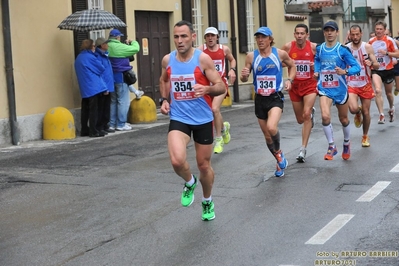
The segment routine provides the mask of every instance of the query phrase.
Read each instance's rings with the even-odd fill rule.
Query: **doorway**
[[[159,80],[161,73],[161,61],[164,56],[170,52],[170,37],[169,16],[169,12],[135,11],[136,32],[137,40],[140,45],[140,51],[136,56],[138,68],[138,86],[144,91],[146,95],[154,99],[156,105],[159,105],[160,92],[159,89]]]

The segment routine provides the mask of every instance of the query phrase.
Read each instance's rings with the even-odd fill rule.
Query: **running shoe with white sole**
[[[285,159],[287,158],[285,158],[283,153],[281,150],[275,153],[275,157],[280,168],[283,169],[287,168],[288,164],[288,160]]]
[[[117,127],[116,130],[119,131],[127,131],[132,129],[133,128],[129,125],[125,123],[126,124],[122,127]]]
[[[333,155],[334,157],[337,153],[337,149],[335,145],[331,146],[330,144],[329,146],[327,152],[324,157],[325,160],[333,160]]]
[[[296,160],[299,162],[303,162],[301,163],[305,162],[306,153],[306,149],[300,149],[300,151],[297,157],[296,156]]]
[[[384,114],[380,114],[379,117],[378,124],[385,124],[385,118]]]
[[[346,146],[345,143],[343,146],[342,159],[347,160],[350,158],[350,144],[349,142]]]
[[[222,153],[224,148],[223,149],[224,143],[223,138],[221,137],[217,137],[215,138],[214,153],[218,154]]]
[[[276,167],[275,176],[278,177],[283,177],[284,175],[284,169],[282,169],[280,168],[278,163],[276,163]]]
[[[212,200],[210,201],[203,201],[202,204],[202,220],[205,221],[210,221],[214,219],[215,219],[214,204]]]
[[[388,111],[389,117],[389,122],[393,122],[394,120],[395,113],[395,109],[393,108]]]
[[[182,206],[187,207],[191,205],[193,203],[194,199],[194,191],[196,187],[197,183],[197,179],[196,176],[193,176],[195,181],[193,185],[191,186],[189,186],[185,183],[181,197],[181,202]]]
[[[369,138],[367,135],[363,135],[362,140],[362,147],[370,147]]]
[[[223,140],[224,144],[228,144],[230,142],[231,138],[231,136],[229,132],[230,128],[230,124],[229,122],[225,122],[223,123],[224,127],[224,131],[222,133]]]

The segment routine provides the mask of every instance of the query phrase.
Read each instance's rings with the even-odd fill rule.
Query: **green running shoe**
[[[223,139],[222,137],[217,137],[215,138],[214,153],[218,154],[223,152],[223,148],[224,144]]]
[[[194,199],[194,191],[197,184],[197,179],[194,174],[193,176],[196,182],[191,186],[189,186],[185,183],[181,197],[181,202],[182,206],[187,207],[191,205],[193,203]]]
[[[214,205],[213,201],[203,201],[202,204],[202,220],[205,221],[210,221],[214,219],[215,219]]]
[[[224,132],[223,130],[222,135],[224,143],[224,144],[228,144],[230,142],[231,138],[231,136],[229,132],[230,128],[230,124],[229,122],[225,122],[223,123],[224,127]]]

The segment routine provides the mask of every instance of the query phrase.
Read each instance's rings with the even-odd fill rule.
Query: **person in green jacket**
[[[131,71],[132,67],[130,64],[129,57],[133,56],[140,51],[140,44],[136,41],[128,40],[124,44],[120,40],[123,35],[118,29],[113,29],[110,33],[108,45],[109,58],[112,66],[114,78],[115,90],[111,95],[110,122],[109,128],[119,131],[124,131],[132,129],[130,125],[126,123],[130,103],[129,90],[129,86],[124,80],[124,72]],[[135,94],[137,99],[140,99],[144,92],[133,88],[131,88]]]

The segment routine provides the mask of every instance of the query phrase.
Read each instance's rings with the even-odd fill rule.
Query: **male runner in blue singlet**
[[[170,121],[168,137],[168,148],[172,165],[176,173],[186,181],[181,198],[181,204],[186,208],[194,202],[194,190],[197,184],[197,177],[192,174],[187,159],[186,147],[190,140],[192,134],[195,144],[197,166],[200,172],[199,180],[203,187],[202,212],[202,220],[207,221],[215,219],[214,204],[211,194],[214,180],[214,172],[211,166],[211,161],[213,138],[213,129],[212,96],[223,94],[226,90],[225,85],[216,69],[213,61],[208,55],[193,47],[193,43],[196,37],[191,22],[181,21],[174,25],[174,41],[176,50],[165,56],[162,61],[162,73],[160,78],[161,112],[170,115]]]
[[[247,83],[251,70],[253,71],[253,79],[254,89],[256,94],[255,99],[255,114],[266,141],[267,147],[276,159],[276,167],[275,176],[280,177],[284,176],[284,169],[289,165],[280,147],[280,134],[278,129],[278,125],[283,111],[284,103],[284,96],[282,92],[283,89],[287,90],[291,89],[292,82],[296,75],[296,69],[295,64],[286,51],[272,47],[274,40],[272,36],[272,31],[267,27],[260,27],[255,34],[258,49],[247,54],[245,62],[245,66],[241,72],[240,80]],[[283,75],[282,62],[288,67],[289,79],[284,82]]]
[[[319,100],[322,119],[323,129],[329,144],[328,150],[324,157],[325,160],[332,160],[333,156],[337,154],[337,149],[334,141],[330,110],[332,104],[336,105],[338,112],[338,116],[343,128],[344,138],[342,157],[345,161],[350,158],[350,130],[348,116],[348,89],[346,79],[347,75],[351,76],[360,73],[360,66],[352,54],[348,47],[342,45],[337,41],[338,33],[338,25],[333,21],[329,21],[324,24],[323,29],[325,42],[317,46],[316,50],[314,68],[314,76],[318,81]]]

